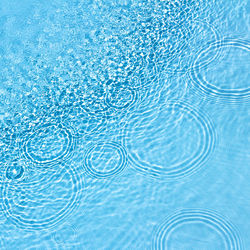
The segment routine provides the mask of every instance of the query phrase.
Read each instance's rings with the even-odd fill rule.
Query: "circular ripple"
[[[196,88],[200,91],[207,94],[225,99],[232,100],[242,100],[242,98],[248,98],[250,93],[250,87],[245,85],[248,84],[249,78],[248,68],[246,64],[249,63],[250,50],[250,46],[249,42],[241,40],[233,39],[225,39],[225,40],[212,43],[205,49],[201,51],[194,62],[192,71],[190,71],[190,75],[193,83]],[[203,63],[203,61],[209,60],[210,54],[216,54],[216,51],[220,49],[222,52],[223,58],[219,57],[220,61],[216,59],[216,63],[211,65],[209,68],[209,72],[213,79],[208,81],[201,73],[201,68],[199,65]],[[240,66],[241,68],[238,73],[233,70],[235,70],[234,65],[238,66],[241,57],[244,53],[247,57]],[[228,84],[227,80],[235,76],[239,76],[233,84]],[[223,67],[224,68],[219,67],[219,64],[223,62],[224,59],[229,59]],[[221,77],[220,81],[219,86],[215,85],[219,75]],[[244,80],[243,86],[236,88],[233,86],[238,85]],[[225,71],[225,65],[230,67],[226,73]],[[232,58],[232,54],[230,58],[230,53],[235,50]],[[218,70],[211,74],[213,69]],[[226,49],[230,49],[228,50],[226,54]]]
[[[118,109],[126,109],[133,105],[136,101],[138,97],[137,94],[136,90],[123,86],[111,86],[106,96],[106,101],[107,105],[113,108]]]
[[[160,44],[165,44],[165,50],[164,47],[160,47],[161,54],[167,63],[165,64],[165,68],[168,73],[184,73],[188,72],[193,68],[192,63],[195,59],[198,52],[202,48],[211,41],[218,40],[220,39],[220,35],[214,26],[204,21],[198,20],[193,20],[190,24],[180,26],[178,25],[173,27],[172,30],[167,30],[167,32],[160,42]],[[218,57],[219,51],[217,49],[217,54],[213,55],[210,59],[203,62],[199,64],[199,67],[203,67],[210,63]]]
[[[237,231],[230,223],[226,221],[221,217],[213,212],[202,210],[194,209],[196,210],[186,209],[175,214],[167,219],[159,228],[154,238],[153,245],[152,249],[226,249],[237,250],[242,249],[242,245]]]
[[[114,142],[99,142],[88,150],[87,151],[85,156],[84,165],[86,171],[92,176],[96,178],[104,178],[113,176],[118,174],[121,173],[126,166],[127,162],[127,155],[125,149],[120,145]]]
[[[3,203],[2,203],[4,212],[9,219],[16,225],[28,229],[42,229],[51,227],[59,223],[75,209],[79,203],[82,197],[83,181],[76,170],[71,165],[63,165],[63,162],[59,167],[57,166],[53,169],[58,169],[55,171],[45,171],[42,173],[37,172],[36,180],[28,181],[23,181],[14,185],[10,182],[5,184],[2,189]]]
[[[47,124],[37,129],[37,130],[28,136],[27,136],[23,146],[25,156],[29,159],[36,163],[43,164],[49,164],[66,157],[72,149],[74,141],[70,131],[65,127],[60,124],[59,125],[55,124]]]
[[[140,172],[156,178],[180,178],[188,175],[198,170],[212,152],[214,147],[215,133],[212,124],[204,114],[197,111],[186,104],[179,102],[170,102],[164,105],[159,109],[153,109],[139,113],[133,115],[129,123],[125,128],[124,143],[129,154],[129,159],[132,163],[133,167]]]
[[[23,166],[23,165],[18,164],[18,162],[14,162],[8,166],[6,172],[6,178],[9,180],[19,180],[23,177],[25,170]]]
[[[6,152],[2,158],[2,161],[0,165],[0,184],[4,184],[5,183],[10,182],[14,184],[24,180],[26,176],[29,171],[29,167],[27,164],[26,160],[21,157],[20,158],[20,153],[18,147],[11,146],[8,152]]]
[[[77,239],[77,235],[78,231],[76,227],[68,223],[63,225],[54,232],[52,233],[52,237],[55,242],[59,245],[63,245],[65,248],[66,246],[67,245],[72,247],[74,243],[75,243]]]

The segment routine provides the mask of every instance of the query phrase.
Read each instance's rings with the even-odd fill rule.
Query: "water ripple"
[[[190,71],[190,75],[192,82],[196,89],[203,93],[207,94],[211,96],[221,98],[224,102],[225,100],[232,101],[240,101],[248,99],[250,94],[250,89],[247,85],[249,76],[248,72],[243,71],[243,67],[247,67],[250,49],[249,41],[246,41],[238,39],[225,39],[221,41],[216,41],[212,43],[205,49],[201,51],[195,60],[193,64],[193,70]],[[211,82],[211,80],[207,80],[203,74],[201,74],[201,69],[200,65],[204,64],[204,61],[209,60],[212,54],[216,54],[216,51],[221,50],[225,50],[227,49],[231,50],[233,49],[237,49],[237,52],[232,56],[236,58],[230,58],[230,51],[226,53],[222,51],[221,54],[213,65],[207,67],[211,72],[215,65],[218,71],[219,69],[224,74],[220,80],[219,86],[216,86],[216,81],[218,81],[218,75],[220,74],[215,72],[216,76],[211,79],[215,82]],[[232,68],[232,63],[239,63],[238,59],[239,55],[243,57],[243,52],[247,52],[247,57],[244,61],[244,64],[240,65],[242,71],[239,79],[235,79],[235,81],[231,85],[227,82],[231,75],[235,77],[240,73],[232,75],[235,72],[230,72]],[[230,61],[226,64],[231,67],[225,72],[225,68],[218,67],[218,64],[223,62],[224,59],[230,59]],[[246,81],[243,87],[234,87],[242,81],[242,79]]]
[[[41,177],[35,181],[26,180],[22,182],[13,184],[12,182],[7,183],[2,187],[3,203],[3,210],[6,216],[17,226],[23,227],[27,229],[42,229],[51,227],[59,223],[73,211],[78,205],[82,197],[83,185],[83,181],[76,170],[72,166],[61,163],[55,166],[56,171],[37,172],[37,176]],[[61,196],[57,196],[59,192]]]
[[[88,174],[95,178],[105,178],[117,175],[123,171],[127,164],[127,154],[125,149],[119,144],[115,142],[99,142],[87,150],[84,160],[84,167]]]
[[[6,172],[6,178],[9,180],[18,180],[22,178],[25,172],[24,166],[20,164],[17,163],[19,162],[13,162],[7,167]]]
[[[106,96],[106,101],[107,105],[113,108],[118,109],[127,109],[131,106],[137,101],[138,97],[137,91],[126,86],[111,86]]]
[[[169,102],[161,107],[159,110],[155,109],[145,111],[141,113],[134,114],[124,130],[125,134],[123,140],[129,154],[129,159],[136,170],[144,174],[157,178],[180,178],[196,172],[204,163],[213,151],[215,143],[215,132],[212,124],[207,116],[191,107],[188,104],[180,102]]]
[[[220,34],[214,26],[206,21],[196,19],[198,20],[193,20],[184,26],[177,24],[168,28],[160,43],[164,45],[160,47],[159,54],[165,61],[163,64],[166,71],[173,74],[180,73],[185,73],[189,72],[192,68],[192,61],[196,58],[196,54],[210,42],[208,41],[220,40]],[[208,61],[203,62],[203,66],[211,62],[217,57],[215,56]],[[199,66],[201,67],[201,63]]]
[[[66,222],[66,223],[61,225],[59,229],[59,227],[52,233],[51,237],[55,243],[58,247],[58,249],[67,249],[67,248],[71,249],[75,247],[75,245],[80,245],[79,241],[77,238],[78,234],[79,236],[79,232],[78,228],[70,223]]]
[[[188,244],[187,240],[184,241],[178,237],[175,238],[176,230],[181,230],[186,231],[185,225],[191,226],[191,224],[198,224],[198,228],[197,234],[204,236],[205,239],[201,238],[199,240],[197,235],[190,235],[190,231],[188,229],[188,234],[189,238],[196,247],[200,242],[203,247],[208,245],[212,243],[216,245],[220,243],[213,238],[211,240],[208,236],[208,234],[202,235],[201,231],[207,227],[223,242],[223,246],[219,246],[224,248],[222,249],[238,250],[242,249],[242,245],[241,240],[237,231],[231,223],[227,221],[219,215],[213,212],[207,210],[191,209],[185,209],[176,213],[167,219],[158,229],[154,237],[152,248],[157,250],[164,249],[179,249],[183,247],[182,243],[184,244]],[[185,231],[183,236],[186,236]],[[194,245],[192,245],[193,250]]]
[[[22,141],[22,145],[25,156],[29,159],[36,163],[41,164],[47,164],[52,163],[68,156],[72,149],[74,142],[72,135],[69,129],[60,124],[45,124],[26,136]]]

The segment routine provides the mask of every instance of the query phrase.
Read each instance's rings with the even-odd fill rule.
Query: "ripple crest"
[[[114,176],[122,172],[123,171],[127,164],[127,154],[125,148],[119,144],[115,142],[99,142],[87,150],[84,160],[84,167],[88,174],[95,178],[105,178]],[[102,170],[98,170],[97,166],[101,165]],[[105,154],[107,155],[105,158]],[[106,160],[106,162],[104,161],[102,160]],[[118,157],[118,162],[117,160]]]
[[[213,212],[207,210],[193,209],[185,209],[176,213],[168,218],[158,229],[154,237],[152,248],[157,250],[164,249],[168,249],[169,241],[170,236],[177,227],[180,229],[184,224],[193,223],[197,223],[208,226],[213,229],[213,231],[217,234],[222,238],[225,248],[226,249],[234,250],[238,250],[242,249],[242,243],[240,238],[238,232],[231,223],[227,221],[219,215]]]
[[[133,168],[143,174],[156,178],[166,178],[173,179],[185,177],[197,171],[204,163],[213,151],[215,143],[215,132],[212,124],[209,118],[204,114],[185,103],[181,102],[170,102],[162,106],[159,110],[154,109],[139,113],[133,115],[130,121],[127,125],[124,132],[123,142],[127,149],[129,154],[129,159],[132,163]]]

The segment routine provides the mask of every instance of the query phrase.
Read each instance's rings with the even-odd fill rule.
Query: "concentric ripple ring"
[[[84,162],[84,167],[87,173],[90,175],[95,178],[105,178],[117,175],[123,171],[127,164],[127,155],[126,151],[123,146],[115,142],[99,142],[96,144],[88,149],[85,155]],[[101,167],[105,170],[98,170],[94,165],[94,160],[104,154],[102,153],[107,153],[107,151],[112,151],[111,156],[109,156],[108,160],[108,164],[112,165],[112,167],[108,166],[109,170],[105,169],[103,166]],[[111,163],[110,160],[111,159],[115,156],[115,153],[118,159],[115,163]],[[101,165],[107,164],[107,162],[103,163],[101,163]],[[99,155],[96,157],[94,157],[94,153],[95,154]],[[100,151],[98,151],[98,148],[100,148]],[[96,165],[98,164],[97,162]]]
[[[133,105],[136,101],[138,97],[137,95],[137,91],[133,89],[129,88],[119,87],[113,87],[106,96],[106,100],[105,100],[108,106],[109,106],[116,109],[126,109]],[[122,95],[126,97],[126,98],[129,97],[129,99],[124,101],[122,100],[125,98],[122,98],[118,95]]]
[[[6,170],[6,178],[9,180],[18,180],[22,178],[24,174],[25,170],[25,168],[21,165],[15,162],[14,162],[8,166]]]
[[[185,52],[185,54],[181,56],[181,62],[186,61],[182,58],[187,56],[189,57],[185,58],[188,62],[188,64],[184,66],[184,65],[177,67],[174,63],[175,67],[171,67],[167,66],[166,69],[167,72],[173,74],[190,72],[190,70],[193,70],[192,59],[194,59],[192,55],[196,55],[197,52],[202,51],[204,50],[204,46],[205,46],[211,43],[211,41],[216,41],[220,41],[220,35],[216,28],[214,26],[207,22],[203,20],[197,20],[199,19],[195,20],[194,21],[194,25],[198,25],[198,27],[202,27],[203,26],[205,28],[206,32],[210,32],[212,34],[212,38],[209,38],[209,41],[204,41],[204,43],[201,47],[197,45],[196,46],[196,41],[190,40],[188,46],[194,49],[195,49],[195,51],[186,51],[186,48],[181,48],[180,51]],[[216,54],[215,55],[199,64],[199,68],[205,67],[219,57],[220,53],[220,49],[218,49]],[[187,29],[187,27],[182,27],[181,31],[180,29],[180,34],[185,37],[185,33],[187,35],[194,34],[194,32],[198,32],[199,34],[199,31],[191,30]],[[204,38],[204,36],[203,35],[202,38],[202,42]],[[174,53],[175,57],[178,53]],[[195,52],[197,49],[198,46],[199,50]],[[218,42],[217,46],[219,46],[219,42]],[[186,38],[185,41],[188,41]],[[200,38],[198,41],[200,42]],[[178,44],[178,42],[175,43]],[[192,40],[192,35],[191,38]]]
[[[159,178],[176,179],[185,177],[199,170],[204,163],[213,151],[215,143],[215,132],[212,124],[207,116],[203,113],[199,112],[187,104],[180,102],[169,102],[158,110],[152,109],[140,114],[135,114],[127,125],[124,132],[123,142],[128,152],[128,156],[133,168],[143,174],[148,175],[154,178]]]
[[[223,243],[224,247],[223,249],[232,250],[238,250],[242,249],[242,243],[238,232],[234,226],[229,222],[216,213],[211,211],[206,210],[194,209],[183,209],[168,218],[157,230],[153,240],[152,249],[155,249],[159,250],[164,249],[172,249],[171,247],[170,240],[171,236],[175,234],[175,230],[178,228],[178,230],[182,230],[184,225],[188,225],[192,223],[208,227],[217,235],[218,235],[220,239]],[[180,243],[178,241],[178,247]],[[182,240],[178,238],[179,241]]]
[[[67,218],[79,204],[82,199],[84,185],[82,177],[79,174],[74,168],[68,164],[60,163],[60,167],[55,167],[56,171],[45,171],[43,174],[39,173],[37,177],[40,176],[41,181],[34,182],[24,181],[14,184],[11,182],[5,184],[2,189],[3,202],[2,204],[4,213],[16,226],[27,229],[41,229],[50,228],[63,221],[66,216]],[[60,193],[60,197],[58,197],[58,193]]]
[[[59,125],[55,124],[46,124],[38,129],[25,139],[23,147],[24,155],[29,159],[35,163],[42,164],[50,164],[61,159],[66,157],[71,151],[74,144],[73,137],[69,129],[60,124]]]
[[[190,75],[192,82],[197,89],[202,92],[213,96],[231,100],[240,100],[243,98],[249,98],[250,92],[250,87],[229,89],[221,88],[215,86],[213,82],[209,82],[200,75],[200,69],[199,65],[202,64],[202,58],[207,57],[207,55],[214,50],[222,49],[227,48],[236,48],[249,53],[250,51],[250,45],[248,41],[241,40],[237,39],[225,39],[225,40],[212,43],[204,50],[202,50],[195,60],[193,64],[193,70],[190,71]]]

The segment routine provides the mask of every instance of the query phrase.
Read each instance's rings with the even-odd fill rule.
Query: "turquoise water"
[[[0,236],[0,249],[124,249],[231,250],[250,249],[249,227],[250,209],[250,163],[250,114],[250,70],[250,3],[245,0],[78,0],[39,0],[1,0],[0,5]]]

